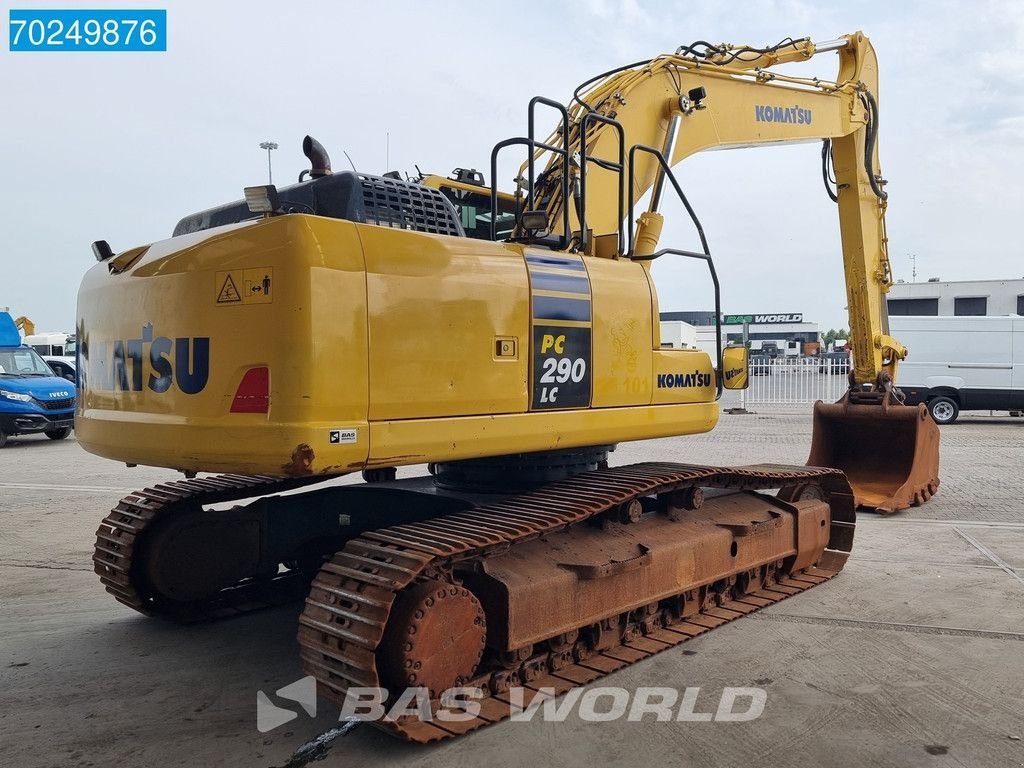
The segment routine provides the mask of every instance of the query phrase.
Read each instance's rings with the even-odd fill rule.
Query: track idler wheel
[[[377,661],[387,687],[393,690],[411,687],[428,688],[433,696],[464,683],[473,677],[482,657],[486,640],[486,621],[481,603],[467,588],[435,579],[414,584],[402,592],[396,600],[378,654]]]
[[[244,510],[230,510],[214,514],[197,509],[155,523],[139,543],[135,566],[145,585],[145,590],[150,597],[182,603],[188,603],[211,598],[223,589],[246,578],[260,575],[261,557],[261,521]]]

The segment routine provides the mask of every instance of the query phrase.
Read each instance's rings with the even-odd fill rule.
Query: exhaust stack
[[[311,166],[309,173],[311,178],[317,178],[332,175],[331,165],[329,155],[323,146],[315,139],[308,135],[304,138],[302,146],[303,152],[310,162]]]

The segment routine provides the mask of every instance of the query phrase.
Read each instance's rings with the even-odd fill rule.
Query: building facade
[[[892,287],[887,299],[889,316],[991,316],[1024,315],[1024,279],[1004,280],[960,281],[940,281],[936,280],[920,283],[898,283]]]
[[[742,343],[744,325],[746,323],[751,350],[775,356],[808,354],[819,342],[819,330],[816,323],[804,322],[803,313],[749,313],[745,314],[727,314],[722,317],[722,345]],[[671,334],[672,325],[683,323],[693,326],[696,331],[696,346],[711,355],[715,355],[715,313],[711,311],[660,312],[663,337]]]
[[[686,349],[698,349],[697,329],[689,323],[682,321],[660,321],[661,347],[665,348]]]

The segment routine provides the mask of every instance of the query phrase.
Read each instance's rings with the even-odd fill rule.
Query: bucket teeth
[[[850,404],[845,398],[837,403],[827,404],[819,401],[815,404],[812,443],[807,465],[839,469],[845,473],[853,490],[857,506],[874,510],[886,516],[927,502],[939,488],[939,429],[922,403],[915,407],[889,404]]]

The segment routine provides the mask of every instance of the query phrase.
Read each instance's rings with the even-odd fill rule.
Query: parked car
[[[54,441],[67,438],[73,429],[76,392],[75,384],[58,377],[32,347],[22,344],[20,335],[13,319],[8,312],[0,311],[0,447],[4,446],[9,436],[41,432]]]
[[[850,356],[848,352],[841,351],[829,352],[821,356],[819,366],[819,373],[844,374],[848,374],[850,370]]]
[[[76,363],[75,357],[43,355],[43,359],[54,372],[58,376],[72,382],[77,382]]]

